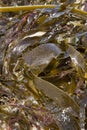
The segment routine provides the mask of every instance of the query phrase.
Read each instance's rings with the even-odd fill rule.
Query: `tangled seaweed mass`
[[[9,6],[25,5],[46,4],[56,4],[57,6],[52,9],[48,8],[44,9],[34,9],[36,10],[14,12],[0,13],[0,130],[87,130],[87,48],[86,50],[87,44],[87,5],[86,1],[64,0],[57,1],[47,0],[48,1],[39,0],[33,1],[35,0],[2,0],[0,3],[0,7]],[[76,12],[72,12],[73,8],[80,9],[79,13],[75,11]]]

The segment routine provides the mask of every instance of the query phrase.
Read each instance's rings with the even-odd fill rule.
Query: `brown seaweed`
[[[62,0],[58,1],[54,0],[45,1],[41,0],[37,1],[33,0],[28,1],[28,0],[22,1],[12,0],[0,0],[0,5],[3,6],[35,4],[43,5],[48,4],[58,4],[53,8],[39,9],[27,11],[0,13],[0,130],[63,130],[87,130],[87,67],[87,42],[86,44],[87,36],[87,17],[86,6],[86,2],[81,1],[77,3],[73,0]],[[85,9],[83,8],[85,4]]]

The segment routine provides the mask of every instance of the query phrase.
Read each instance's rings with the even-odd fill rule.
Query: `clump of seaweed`
[[[0,13],[0,130],[63,130],[87,130],[87,71],[87,51],[86,47],[87,33],[87,21],[86,2],[80,1],[78,2],[69,0],[51,1],[45,1],[41,0],[37,1],[32,0],[30,1],[26,0],[24,1],[18,0],[20,1],[12,0],[14,1],[6,0],[2,0],[0,3],[1,6],[21,5],[25,5],[29,4],[32,5],[39,4],[39,5],[43,4],[44,8],[35,9],[31,10],[8,12]],[[51,8],[45,8],[45,4],[56,4],[58,5]]]

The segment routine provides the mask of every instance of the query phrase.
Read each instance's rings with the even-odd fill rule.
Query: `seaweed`
[[[81,1],[69,0],[62,0],[58,1],[54,0],[45,1],[41,0],[24,0],[26,1],[18,0],[20,1],[14,0],[2,0],[0,3],[0,66],[0,130],[63,130],[87,130],[87,67],[87,42],[87,21],[86,2]]]

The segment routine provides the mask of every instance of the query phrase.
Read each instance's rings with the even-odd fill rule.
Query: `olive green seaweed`
[[[50,8],[54,8],[58,5],[54,5],[48,4],[50,5],[35,5],[21,6],[12,6],[4,7],[0,7],[0,12],[11,12],[24,11],[32,10],[39,9]],[[75,13],[87,16],[87,12],[79,9],[74,8],[70,11],[73,13]]]

